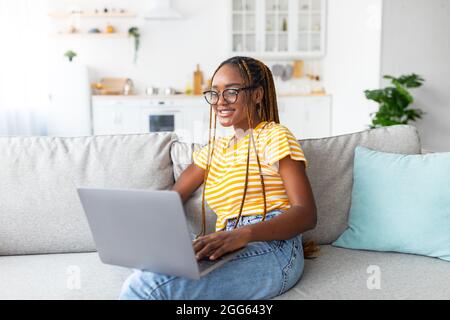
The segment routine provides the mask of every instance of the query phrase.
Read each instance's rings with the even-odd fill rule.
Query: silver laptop
[[[100,259],[104,263],[170,275],[197,279],[226,263],[244,249],[241,249],[223,256],[215,260],[197,260],[195,254],[192,243],[193,239],[189,232],[181,199],[177,191],[163,191],[124,189],[91,188],[79,187],[77,191],[86,215]]]

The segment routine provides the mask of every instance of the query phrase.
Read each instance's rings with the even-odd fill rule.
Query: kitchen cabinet
[[[181,141],[201,143],[206,143],[208,139],[209,117],[209,107],[202,97],[185,96],[161,97],[133,96],[93,96],[92,101],[93,131],[95,135],[112,134],[142,133],[164,131],[174,131]],[[327,137],[331,135],[331,96],[279,96],[278,101],[278,107],[281,124],[287,126],[298,139]],[[233,128],[223,128],[217,121],[217,136],[233,134]],[[151,127],[151,117],[157,121],[165,122],[155,127]],[[165,130],[172,125],[174,130]]]
[[[139,133],[143,132],[144,128],[140,120],[142,101],[133,101],[117,99],[97,99],[93,98],[92,106],[93,128],[94,135],[116,134]]]
[[[93,131],[95,135],[112,134],[142,133],[166,131],[174,131],[183,140],[193,141],[201,137],[203,128],[201,124],[208,123],[209,117],[209,107],[205,102],[203,97],[158,97],[136,96],[92,96]]]
[[[48,73],[49,103],[47,129],[48,136],[80,136],[92,134],[90,95],[90,89],[88,69],[85,65],[76,62],[72,63],[66,60],[61,60],[53,64]]]
[[[331,96],[327,95],[323,96],[288,97],[283,97],[278,100],[278,106],[280,122],[288,128],[294,135],[298,139],[302,139],[327,137],[332,135],[332,103]]]
[[[231,25],[231,39],[230,52],[234,55],[252,56],[262,58],[296,58],[319,57],[323,56],[325,51],[325,20],[326,0],[232,0],[230,13]]]

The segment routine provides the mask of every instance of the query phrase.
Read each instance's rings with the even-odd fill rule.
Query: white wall
[[[133,39],[110,39],[98,38],[94,39],[71,37],[54,37],[52,43],[52,53],[51,60],[60,59],[65,51],[72,49],[77,52],[79,61],[88,65],[91,72],[93,81],[98,81],[100,77],[110,76],[129,77],[133,79],[138,90],[142,91],[148,86],[166,87],[170,86],[184,90],[188,81],[192,81],[192,74],[198,62],[206,77],[210,76],[219,63],[227,57],[227,26],[228,20],[225,13],[228,5],[227,0],[215,0],[213,5],[212,1],[202,0],[172,0],[173,7],[183,15],[182,20],[155,20],[145,21],[139,18],[135,19],[112,19],[108,21],[113,24],[121,31],[126,31],[129,26],[136,25],[140,28],[142,36],[137,65],[133,65]],[[148,2],[143,0],[116,0],[104,1],[100,0],[88,2],[81,0],[49,0],[50,10],[63,10],[70,5],[77,4],[84,8],[94,8],[106,5],[128,8],[142,14],[148,7]],[[95,26],[95,21],[100,29],[108,22],[104,20],[89,20],[85,19],[82,27]],[[53,28],[57,29],[62,25],[59,21],[53,21]]]
[[[415,100],[413,107],[421,109],[427,113],[422,119],[415,123],[421,136],[423,148],[438,151],[450,151],[450,23],[450,0],[391,0],[384,1],[383,20],[383,35],[381,65],[381,74],[390,74],[396,76],[404,74],[416,73],[424,76],[425,82],[422,87],[410,90]],[[383,81],[384,85],[388,84]]]
[[[333,126],[332,131],[335,135],[365,130],[371,122],[369,114],[375,111],[376,105],[364,97],[364,90],[378,88],[380,79],[380,57],[382,0],[329,0],[327,16],[327,39],[326,56],[324,60],[324,81],[325,87],[333,96]]]

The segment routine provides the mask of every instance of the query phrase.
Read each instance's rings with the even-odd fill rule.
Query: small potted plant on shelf
[[[64,56],[68,58],[70,63],[71,61],[72,63],[73,58],[77,56],[77,53],[72,50],[69,50],[65,52]]]
[[[139,49],[140,43],[140,32],[138,27],[131,27],[130,29],[129,27],[128,34],[129,36],[134,38],[134,62],[136,65],[137,59],[137,54]]]
[[[393,86],[389,86],[383,89],[369,90],[364,91],[365,95],[368,99],[379,103],[379,111],[370,114],[372,118],[372,122],[370,129],[380,127],[401,124],[408,124],[409,121],[414,121],[421,118],[426,113],[419,109],[408,108],[411,103],[413,103],[414,99],[407,89],[420,87],[424,81],[422,77],[414,73],[409,75],[403,75],[397,78],[386,74],[383,79],[390,79]]]

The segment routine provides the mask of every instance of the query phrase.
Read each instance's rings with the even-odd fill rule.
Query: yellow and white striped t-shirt
[[[216,231],[223,230],[228,219],[237,218],[244,193],[248,144],[251,136],[248,134],[237,143],[228,147],[233,135],[216,138],[209,174],[205,188],[205,197],[208,204],[217,216]],[[290,205],[278,168],[278,161],[289,155],[294,160],[304,161],[307,168],[308,164],[304,156],[301,146],[289,129],[282,125],[274,122],[262,121],[253,129],[253,133],[264,179],[266,196],[267,212],[277,209],[283,210],[288,209]],[[247,216],[264,213],[264,203],[258,166],[253,145],[251,143],[247,192],[244,206],[242,212],[242,216]],[[202,148],[193,152],[194,163],[200,167],[206,169],[208,150],[208,144]]]

